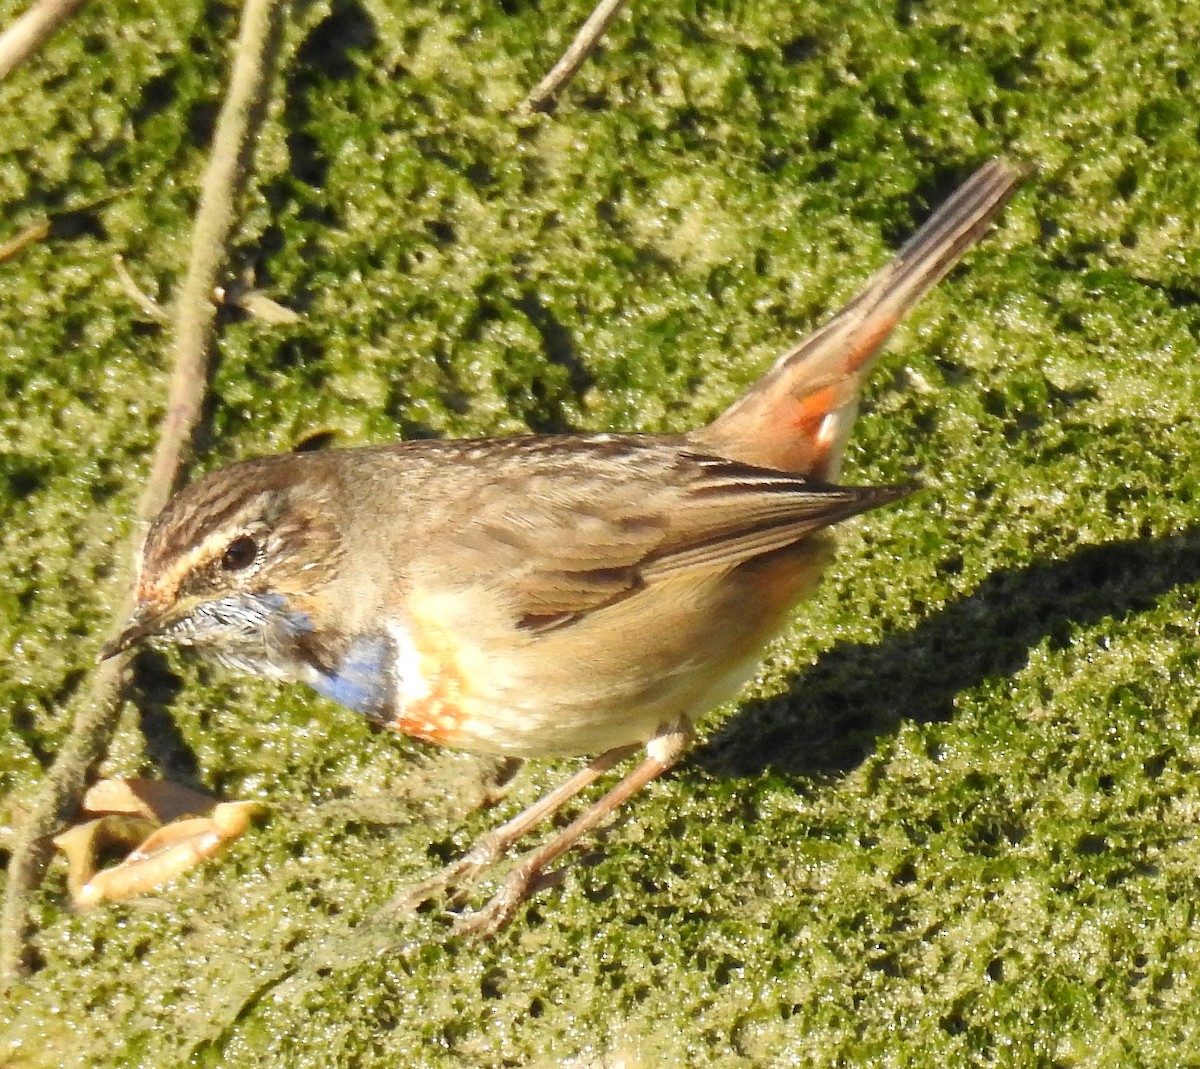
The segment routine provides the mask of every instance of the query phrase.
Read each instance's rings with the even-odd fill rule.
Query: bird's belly
[[[620,746],[646,743],[658,733],[660,727],[682,717],[692,722],[714,707],[733,697],[753,674],[762,651],[756,648],[753,655],[733,664],[724,663],[699,670],[650,679],[643,677],[637,665],[631,665],[623,681],[606,685],[563,683],[556,678],[554,688],[533,685],[522,695],[495,702],[472,702],[468,716],[459,724],[456,744],[472,749],[523,757],[570,756],[599,753]]]
[[[491,632],[481,627],[466,641],[428,625],[414,628],[412,665],[422,665],[421,678],[406,702],[399,703],[392,727],[419,737],[471,749],[524,757],[583,755],[650,740],[663,725],[682,717],[692,721],[733,696],[753,673],[764,648],[788,622],[793,604],[813,588],[828,558],[828,546],[814,540],[805,551],[774,555],[720,576],[687,575],[659,583],[619,603],[541,635],[520,634],[510,626]]]

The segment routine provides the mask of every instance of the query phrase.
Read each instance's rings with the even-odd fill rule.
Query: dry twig
[[[0,80],[4,79],[9,73],[37,50],[86,0],[37,0],[35,4],[0,34]]]
[[[235,226],[235,202],[248,168],[257,129],[263,117],[268,86],[279,44],[279,0],[246,0],[229,87],[218,119],[210,158],[203,180],[187,273],[177,305],[170,385],[166,412],[148,483],[140,499],[135,538],[167,501],[187,463],[207,387],[215,309],[210,299]],[[77,809],[89,773],[109,745],[123,703],[128,657],[105,662],[96,668],[73,700],[72,728],[52,768],[38,785],[10,863],[0,926],[0,974],[7,981],[25,972],[30,931],[29,899],[43,876],[50,849],[49,839]],[[131,604],[126,598],[114,623],[113,634]]]
[[[10,259],[29,245],[41,240],[48,236],[51,231],[51,224],[49,220],[42,220],[33,224],[10,239],[0,244],[0,262]]]
[[[527,112],[547,110],[558,94],[574,76],[597,45],[608,27],[625,5],[628,0],[600,0],[561,58],[524,100],[520,108]]]

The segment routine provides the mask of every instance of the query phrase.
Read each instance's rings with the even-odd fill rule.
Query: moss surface
[[[848,481],[922,480],[921,495],[847,527],[837,568],[764,665],[737,715],[716,715],[690,761],[631,805],[594,852],[489,944],[455,942],[436,911],[384,925],[364,924],[390,896],[561,777],[571,762],[529,766],[495,809],[480,809],[487,763],[396,739],[302,690],[232,679],[184,657],[141,656],[138,708],[129,710],[105,771],[152,774],[272,805],[273,815],[224,855],[152,900],[71,916],[57,868],[39,901],[41,969],[0,1005],[0,1063],[17,1067],[136,1064],[146,1066],[852,1065],[1169,1066],[1200,1064],[1200,698],[1194,593],[1200,585],[1200,221],[1200,6],[1181,0],[740,2],[642,5],[621,20],[553,116],[518,125],[507,113],[556,57],[584,9],[514,0],[435,4],[337,0],[295,10],[274,111],[261,141],[234,270],[305,316],[296,326],[227,316],[198,471],[334,430],[341,443],[538,429],[680,429],[705,420],[868,275],[975,164],[1006,150],[1038,168],[997,229],[899,332],[871,385],[844,473]],[[111,584],[162,407],[166,339],[112,269],[118,253],[143,291],[166,299],[179,283],[201,169],[238,14],[229,4],[94,4],[0,88],[0,239],[49,214],[52,235],[0,266],[0,784],[11,820],[65,734],[62,705],[87,670],[117,592]]]

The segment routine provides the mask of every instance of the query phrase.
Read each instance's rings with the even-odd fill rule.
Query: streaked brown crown
[[[323,574],[335,568],[341,552],[333,520],[339,489],[334,466],[317,457],[285,455],[251,460],[214,472],[176,494],[155,520],[144,543],[139,569],[138,600],[167,605],[183,594],[222,593],[229,590],[278,588],[282,577],[308,564],[306,585],[318,586]]]

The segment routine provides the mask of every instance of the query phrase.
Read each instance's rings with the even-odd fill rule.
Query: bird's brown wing
[[[454,531],[446,530],[444,545],[454,545],[456,580],[495,586],[525,629],[538,630],[560,626],[628,596],[654,582],[694,569],[722,570],[795,543],[819,529],[904,495],[906,487],[839,487],[639,439],[631,439],[625,453],[612,448],[590,452],[582,438],[573,463],[538,464],[535,456],[526,456],[513,480],[501,467],[493,466],[492,478],[476,492],[472,509],[459,515]]]

